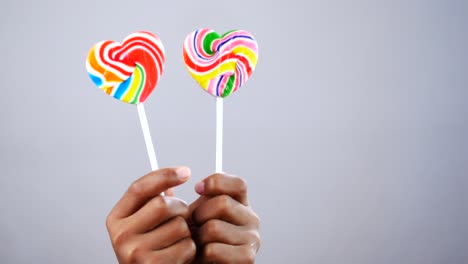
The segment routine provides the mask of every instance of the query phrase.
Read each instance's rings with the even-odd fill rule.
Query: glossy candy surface
[[[137,104],[145,101],[157,85],[163,71],[165,60],[165,53],[163,45],[159,38],[151,32],[143,31],[138,31],[125,38],[121,44],[113,41],[102,41],[93,46],[88,54],[86,62],[86,68],[91,79],[100,89],[117,99],[130,104]]]
[[[221,35],[212,30],[204,28],[195,31],[191,33],[186,37],[183,48],[183,58],[187,69],[191,75],[205,91],[216,97],[226,97],[237,91],[249,78],[252,74],[256,66],[258,57],[258,46],[256,41],[252,35],[248,32],[243,30],[233,30]]]

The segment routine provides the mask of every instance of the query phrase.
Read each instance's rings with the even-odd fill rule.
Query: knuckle
[[[134,264],[141,263],[142,263],[145,258],[144,256],[145,254],[143,249],[139,247],[131,247],[125,252],[123,257],[126,261],[126,263]]]
[[[188,250],[191,254],[191,258],[195,257],[196,253],[196,244],[193,239],[190,239],[189,241]]]
[[[166,214],[169,213],[169,208],[168,201],[165,196],[158,196],[154,198],[153,198],[151,202],[151,206],[158,212],[162,214]]]
[[[257,229],[254,234],[254,241],[256,242],[257,246],[257,251],[260,246],[261,242],[261,236],[259,232],[258,231]]]
[[[248,191],[248,186],[246,180],[242,178],[238,177],[236,177],[237,185],[238,190],[241,195],[246,195]]]
[[[175,228],[178,229],[182,229],[187,228],[186,222],[184,218],[180,216],[176,216],[176,218],[175,216],[173,220],[174,222]]]
[[[221,195],[217,197],[216,205],[217,209],[223,212],[227,211],[231,206],[231,202],[232,198],[227,195]]]
[[[170,211],[167,200],[166,199],[164,196],[156,196],[146,203],[145,207],[148,207],[148,209],[154,212],[164,218],[166,216],[171,213],[170,212]]]
[[[210,261],[216,259],[216,248],[214,244],[209,244],[205,246],[203,250],[203,257],[208,261]]]
[[[123,247],[130,239],[132,235],[128,230],[124,229],[122,229],[113,236],[112,235],[111,241],[114,247],[114,248],[119,249]]]
[[[196,251],[196,245],[193,239],[191,238],[187,238],[185,239],[184,240],[184,246],[183,246],[186,251]]]
[[[209,189],[209,191],[214,192],[218,192],[222,189],[222,185],[223,179],[224,178],[227,176],[221,173],[216,173],[207,178],[205,188]]]
[[[186,221],[183,217],[179,216],[178,216],[174,218],[174,229],[178,231],[183,237],[187,237],[191,235],[189,228]]]
[[[158,207],[167,207],[168,205],[168,201],[165,196],[159,195],[154,198],[155,205]]]
[[[145,187],[140,181],[136,181],[132,183],[128,189],[128,193],[129,193],[137,197],[144,197]]]
[[[105,224],[107,229],[110,233],[110,231],[112,228],[114,224],[114,223],[113,219],[111,215],[109,215],[106,217]]]
[[[246,260],[245,263],[248,264],[254,264],[255,262],[255,255],[251,253],[252,254],[250,254],[246,256]]]
[[[256,213],[252,211],[251,213],[252,221],[253,225],[257,228],[261,227],[260,226],[260,217]]]
[[[186,260],[181,260],[182,262],[180,263],[187,263],[187,259],[189,260],[193,260],[195,258],[196,254],[196,246],[195,242],[191,239],[187,239],[185,244],[184,251],[187,255],[187,258]]]
[[[206,236],[210,238],[215,238],[219,237],[222,233],[223,232],[222,227],[220,221],[216,220],[208,220],[210,221],[206,222],[204,230],[203,230]]]
[[[261,242],[260,233],[257,231],[259,230],[250,230],[248,233],[248,237],[249,237],[248,241],[250,241],[250,245],[252,249],[256,254],[260,248],[260,240]]]
[[[242,263],[252,264],[255,263],[256,252],[255,251],[252,247],[248,246],[249,247],[243,247],[242,254],[244,261]]]

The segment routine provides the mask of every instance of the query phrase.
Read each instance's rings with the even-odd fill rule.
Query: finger
[[[174,188],[171,188],[167,189],[164,193],[166,194],[164,195],[170,196],[174,196],[175,192],[174,193]]]
[[[204,225],[200,227],[198,234],[199,234],[198,239],[199,244],[204,245],[215,242],[220,243],[232,245],[258,244],[260,240],[260,237],[257,229],[253,229],[246,227],[233,225],[227,222],[215,219],[207,221]]]
[[[195,257],[196,253],[196,246],[191,238],[186,238],[173,245],[164,249],[158,251],[154,251],[149,255],[147,259],[148,263],[162,263],[166,264],[183,263],[191,263]]]
[[[205,246],[203,250],[202,257],[204,263],[215,263],[219,264],[230,263],[254,263],[257,250],[253,245],[249,245],[235,246],[219,243],[210,243]]]
[[[132,215],[122,220],[126,222],[131,230],[136,233],[145,233],[155,228],[170,219],[177,216],[182,216],[183,218],[187,218],[189,213],[188,209],[188,205],[182,200],[178,198],[174,197],[164,196],[156,196],[145,204],[142,208]]]
[[[245,181],[241,178],[220,173],[216,173],[206,178],[202,181],[196,184],[195,188],[196,192],[202,195],[209,196],[213,196],[225,194],[230,196],[241,203],[247,206],[248,205],[247,194],[247,185]]]
[[[202,204],[208,200],[211,199],[205,196],[200,196],[200,197],[189,205],[189,213],[192,214],[195,210],[196,209]]]
[[[180,241],[186,238],[191,237],[191,233],[187,224],[184,218],[180,216],[178,216],[171,219],[159,227],[148,233],[143,234],[142,238],[145,242],[145,247],[152,250],[158,250],[163,249],[175,244]]]
[[[192,234],[193,239],[196,241],[198,236],[198,227],[194,221],[193,218],[193,212],[202,204],[210,198],[204,196],[200,196],[200,197],[189,205],[189,216],[186,220],[189,226],[190,230]]]
[[[259,220],[255,213],[249,208],[231,198],[230,196],[225,195],[221,195],[210,199],[201,205],[194,211],[192,215],[193,219],[196,224],[201,225],[208,221],[208,220],[215,219],[223,220],[235,225],[249,225],[257,227],[259,223]]]
[[[146,175],[134,182],[113,209],[109,215],[110,218],[115,218],[119,219],[131,215],[135,212],[150,199],[158,195],[169,188],[174,187],[183,183],[189,179],[191,173],[189,168],[185,167],[179,167],[177,168],[167,168],[154,171]]]

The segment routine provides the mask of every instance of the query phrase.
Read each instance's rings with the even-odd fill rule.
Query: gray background
[[[201,27],[209,27],[221,32],[234,28],[248,29],[259,41],[260,57],[257,69],[247,85],[225,102],[225,170],[246,178],[249,183],[251,203],[262,219],[262,247],[258,257],[258,263],[432,263],[457,264],[468,263],[468,104],[468,1],[89,1],[2,1],[0,9],[2,104],[0,114],[0,259],[1,263],[116,263],[104,224],[106,215],[131,182],[148,172],[149,165],[135,107],[118,102],[95,88],[86,73],[84,61],[89,48],[99,40],[108,39],[119,41],[131,32],[142,29],[153,31],[163,40],[167,53],[166,71],[156,90],[146,103],[147,113],[161,166],[189,165],[194,173],[191,181],[176,191],[178,195],[189,202],[195,199],[194,184],[214,170],[215,100],[200,89],[184,69],[181,57],[182,42],[188,32]]]

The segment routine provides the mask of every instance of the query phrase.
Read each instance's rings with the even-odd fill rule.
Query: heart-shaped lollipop
[[[202,88],[215,97],[226,97],[238,90],[250,77],[256,66],[258,55],[258,46],[256,41],[252,35],[248,32],[243,30],[233,30],[221,35],[212,30],[206,28],[197,30],[191,33],[186,37],[183,48],[183,56],[186,67],[189,72]]]
[[[204,28],[190,33],[186,38],[183,47],[183,56],[185,65],[190,74],[199,84],[203,89],[216,98],[216,161],[215,172],[222,172],[223,156],[223,104],[224,98],[237,91],[248,79],[252,74],[256,66],[258,58],[258,46],[256,41],[252,35],[248,32],[243,30],[233,30],[221,35],[210,29]]]
[[[163,45],[159,38],[150,32],[144,31],[138,31],[125,38],[122,44],[112,41],[101,41],[92,47],[87,57],[86,67],[90,77],[97,86],[108,94],[124,102],[132,104],[137,104],[145,101],[154,89],[158,82],[163,71],[165,59],[165,53]]]

